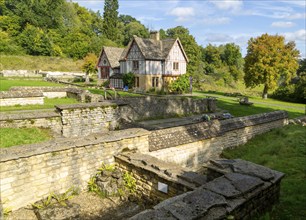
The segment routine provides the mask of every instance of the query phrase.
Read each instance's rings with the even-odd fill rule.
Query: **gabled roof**
[[[105,46],[102,49],[97,65],[99,65],[103,52],[105,53],[108,60],[110,64],[111,68],[115,68],[120,66],[119,61],[120,58],[124,50],[124,48],[111,47]]]
[[[145,59],[152,60],[165,60],[169,54],[175,42],[178,41],[180,47],[188,63],[188,59],[178,38],[176,39],[168,39],[158,40],[142,38],[135,36],[134,36],[132,40],[131,40],[126,48],[122,54],[120,60],[125,60],[134,41],[138,46]]]

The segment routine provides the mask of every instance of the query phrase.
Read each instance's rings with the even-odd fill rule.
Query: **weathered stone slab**
[[[226,174],[225,177],[226,178],[231,181],[232,185],[238,190],[243,193],[247,193],[264,184],[264,183],[261,179],[254,177],[237,173],[228,173],[230,174]]]
[[[69,204],[66,206],[58,205],[54,205],[46,208],[40,209],[36,209],[35,212],[38,219],[39,220],[55,220],[53,219],[60,220],[81,220],[80,217],[80,205],[78,204]]]
[[[203,175],[193,172],[185,172],[182,174],[177,176],[180,178],[189,182],[195,183],[198,186],[200,186],[206,183],[207,183],[207,176]]]
[[[176,218],[184,220],[185,219],[193,219],[204,216],[207,211],[208,210],[213,207],[218,206],[225,206],[226,202],[225,198],[217,194],[204,189],[198,189],[194,191],[195,192],[189,194],[182,198],[182,200],[174,202],[164,206],[164,210],[165,209],[171,212]]]
[[[169,211],[162,209],[158,209],[160,210],[146,210],[128,219],[131,220],[157,220],[155,219],[164,220],[177,220]]]
[[[224,177],[220,177],[204,185],[203,188],[207,189],[214,192],[224,196],[228,198],[232,198],[241,196],[243,194],[235,188],[232,184],[231,181]]]

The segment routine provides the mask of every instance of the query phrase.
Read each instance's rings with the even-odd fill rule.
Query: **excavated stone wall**
[[[249,116],[230,119],[221,121],[203,122],[195,124],[152,131],[151,132],[149,137],[150,155],[161,159],[165,161],[177,163],[182,166],[193,167],[195,168],[208,162],[212,158],[218,158],[224,149],[240,145],[245,143],[256,135],[264,133],[272,129],[284,126],[288,123],[287,113],[283,111],[276,111],[274,112],[266,113]]]
[[[278,202],[280,189],[280,182],[284,175],[283,173],[246,161],[237,159],[235,160],[224,160],[214,161],[208,168],[208,182],[194,190],[166,200],[150,209],[144,211],[129,219],[131,220],[156,219],[252,219],[259,216],[272,208],[274,204]]]
[[[128,130],[110,132],[106,134],[99,134],[85,137],[71,138],[63,138],[52,140],[47,142],[8,148],[0,148],[0,174],[1,178],[0,185],[0,200],[5,201],[4,208],[10,207],[14,210],[35,202],[47,196],[51,193],[63,193],[71,187],[78,187],[82,189],[86,188],[88,182],[90,177],[96,174],[97,170],[103,164],[109,164],[114,163],[114,156],[126,149],[131,150],[137,150],[140,152],[144,152],[148,151],[148,132],[143,129],[126,129]]]
[[[24,105],[36,105],[34,104],[43,105],[44,103],[44,97],[42,93],[40,92],[29,92],[25,93],[18,91],[1,91],[0,94],[0,106],[5,106]]]

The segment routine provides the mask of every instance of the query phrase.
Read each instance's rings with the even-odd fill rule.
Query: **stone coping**
[[[189,190],[193,190],[207,182],[206,181],[206,177],[204,175],[200,175],[194,172],[188,168],[183,168],[174,163],[162,161],[155,157],[146,154],[136,153],[124,153],[115,156],[116,160],[122,161],[139,169],[149,171],[147,172],[153,173],[162,178],[168,181],[177,183],[184,186]]]
[[[6,148],[0,148],[0,162],[3,162],[38,155],[71,149],[81,147],[90,147],[99,144],[109,142],[113,142],[136,137],[147,135],[149,134],[149,131],[143,129],[135,128],[123,130],[117,131],[111,131],[107,133],[98,133],[83,137],[75,138],[59,138],[55,139],[45,142],[27,145],[23,145]]]
[[[220,171],[226,169],[230,166],[235,169],[229,170],[223,175],[212,180],[194,190],[169,199],[165,200],[152,208],[144,211],[130,218],[130,220],[163,219],[226,219],[234,211],[242,207],[244,203],[245,203],[256,196],[261,195],[263,198],[270,195],[262,195],[262,192],[272,186],[272,184],[278,182],[283,178],[284,174],[274,170],[246,161],[238,159],[233,160],[215,160],[211,166],[214,170],[217,166]],[[269,175],[269,180],[267,179],[265,175]],[[256,205],[253,209],[257,208]]]
[[[44,87],[42,86],[38,87],[30,86],[14,86],[16,87],[12,87],[8,90],[13,91],[31,91],[48,92],[66,92],[69,87],[52,87],[48,86]]]
[[[28,92],[20,91],[1,91],[0,94],[0,99],[18,98],[22,98],[37,97],[43,97],[43,93],[38,91],[26,91]]]
[[[45,110],[22,111],[10,112],[0,112],[0,121],[15,120],[34,119],[43,118],[47,118],[60,117],[60,114],[53,109],[48,110],[44,109]]]
[[[71,104],[65,105],[55,105],[56,108],[61,110],[76,109],[94,108],[103,107],[101,108],[110,107],[117,107],[118,105],[116,103],[107,101],[102,101],[104,102],[88,103]]]

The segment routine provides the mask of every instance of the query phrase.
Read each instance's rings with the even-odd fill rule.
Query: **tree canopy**
[[[266,98],[269,90],[275,89],[280,81],[288,83],[294,74],[295,74],[298,67],[298,61],[299,51],[295,47],[295,43],[291,42],[285,43],[284,36],[263,34],[259,37],[255,38],[251,38],[248,43],[247,54],[245,58],[245,62],[244,71],[245,73],[244,80],[247,87],[254,87],[263,83],[264,87],[263,94],[263,98]]]
[[[118,21],[119,23],[118,14],[118,9],[119,7],[118,0],[105,0],[104,4],[103,23],[103,32],[107,38],[113,41],[116,41],[118,37]]]

